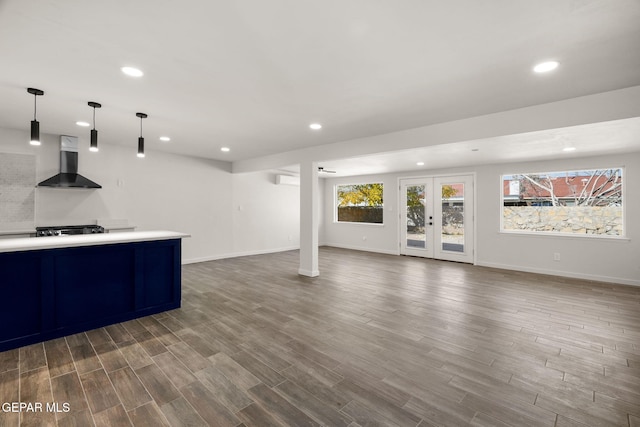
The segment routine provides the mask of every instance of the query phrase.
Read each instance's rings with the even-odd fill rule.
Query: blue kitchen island
[[[0,351],[6,350],[145,316],[181,307],[181,240],[189,235],[168,231],[139,231],[135,232],[11,239],[0,239]]]

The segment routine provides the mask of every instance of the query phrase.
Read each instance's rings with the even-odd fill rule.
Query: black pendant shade
[[[144,139],[143,137],[139,137],[138,140],[138,151],[137,156],[140,157],[145,157],[144,150]]]
[[[98,131],[94,129],[92,129],[90,133],[90,151],[96,152],[99,151],[98,146]]]
[[[39,123],[36,119],[31,121],[30,132],[31,133],[30,140],[30,144],[33,145],[40,145],[39,128]]]
[[[145,157],[144,148],[144,139],[142,129],[142,121],[143,119],[148,117],[147,114],[138,112],[136,116],[140,118],[140,136],[138,139],[138,148],[137,157],[141,158]]]
[[[41,144],[40,139],[39,123],[37,120],[37,96],[42,96],[45,92],[39,89],[31,88],[27,88],[28,93],[34,95],[34,120],[31,121],[30,129],[31,133],[30,144],[36,146]]]
[[[101,108],[101,104],[100,104],[96,102],[88,102],[88,105],[93,108],[93,128],[90,133],[90,151],[95,152],[99,151],[98,150],[98,132],[95,128],[95,109],[97,108]]]

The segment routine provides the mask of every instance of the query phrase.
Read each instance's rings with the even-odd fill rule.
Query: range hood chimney
[[[50,178],[39,183],[38,187],[76,188],[102,188],[102,186],[82,176],[77,173],[78,167],[78,138],[74,136],[60,135],[60,173]]]

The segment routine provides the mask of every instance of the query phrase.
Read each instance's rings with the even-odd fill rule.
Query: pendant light
[[[88,102],[88,105],[93,108],[93,129],[91,130],[90,137],[90,151],[95,152],[99,151],[98,146],[98,132],[95,128],[95,109],[97,108],[101,108],[101,104],[100,104],[96,102]]]
[[[143,119],[148,117],[147,114],[138,112],[136,116],[140,118],[140,136],[138,139],[138,150],[137,157],[142,158],[146,157],[145,156],[144,149],[144,139],[142,129],[142,121]]]
[[[39,89],[31,88],[27,88],[28,93],[34,95],[34,119],[31,123],[31,135],[30,144],[36,146],[42,145],[41,144],[40,140],[39,123],[37,120],[37,96],[42,96],[45,92]]]

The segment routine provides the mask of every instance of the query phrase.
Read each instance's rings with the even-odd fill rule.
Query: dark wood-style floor
[[[70,412],[0,412],[0,425],[117,426],[203,425],[230,426],[477,426],[640,426],[640,288],[498,270],[461,264],[327,248],[320,249],[320,277],[313,279],[297,276],[298,252],[289,252],[216,261],[184,266],[182,309],[14,350],[0,353],[0,402],[53,402],[70,404]]]

